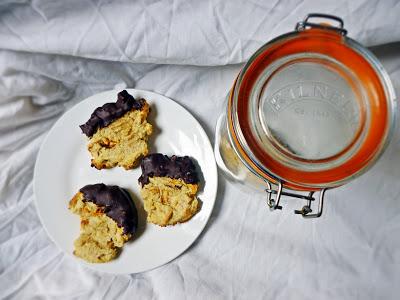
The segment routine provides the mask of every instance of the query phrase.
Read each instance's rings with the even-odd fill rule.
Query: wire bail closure
[[[315,191],[309,191],[308,195],[304,195],[288,192],[283,191],[283,185],[279,180],[277,186],[278,186],[277,190],[273,190],[271,184],[267,181],[265,181],[268,188],[265,190],[267,194],[267,204],[271,211],[278,209],[282,211],[282,206],[280,205],[281,197],[282,195],[291,197],[293,198],[306,200],[308,202],[299,210],[295,210],[294,213],[297,214],[301,214],[305,218],[318,218],[322,215],[323,209],[324,199],[325,193],[327,189],[322,189],[319,196],[318,209],[316,213],[312,213],[312,209],[311,206],[313,201],[315,201],[314,195]],[[276,195],[275,199],[272,199],[272,194]]]
[[[295,29],[297,31],[302,31],[306,29],[307,27],[323,29],[331,30],[339,32],[340,34],[344,36],[348,33],[346,29],[344,29],[344,23],[342,19],[336,16],[331,15],[327,14],[317,13],[311,13],[306,16],[304,20],[297,23]],[[311,18],[324,18],[336,21],[339,23],[339,27],[332,26],[328,24],[323,23],[319,23],[309,22],[310,17]]]
[[[267,194],[267,204],[271,211],[276,210],[282,210],[282,206],[280,205],[281,197],[282,195],[297,199],[301,199],[306,200],[306,204],[299,210],[294,210],[294,213],[302,215],[302,217],[307,218],[318,218],[322,215],[323,209],[324,199],[325,193],[327,189],[322,189],[319,195],[318,208],[316,213],[312,213],[313,211],[312,207],[312,202],[316,200],[314,196],[315,191],[310,191],[308,195],[304,195],[288,192],[283,191],[283,186],[281,181],[277,179],[277,190],[273,190],[270,182],[266,181],[267,187],[265,190]],[[331,30],[339,32],[343,36],[347,35],[347,31],[344,27],[344,23],[342,19],[336,16],[326,14],[316,13],[311,13],[306,16],[304,20],[297,23],[296,26],[296,31],[302,31],[307,29],[308,27],[315,28]],[[338,22],[338,27],[333,26],[329,24],[323,23],[316,23],[308,21],[312,18],[323,18],[331,20]],[[275,199],[271,198],[273,194],[276,195]]]

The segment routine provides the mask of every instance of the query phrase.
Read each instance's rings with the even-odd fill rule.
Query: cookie
[[[187,221],[195,215],[200,209],[200,204],[196,196],[198,189],[198,178],[195,166],[188,156],[181,157],[173,156],[170,158],[165,155],[157,153],[158,154],[151,154],[143,159],[141,164],[142,174],[139,179],[141,187],[141,195],[144,202],[144,208],[147,213],[147,222],[162,226],[173,225]]]
[[[143,99],[137,100],[126,91],[124,89],[118,96],[116,103],[107,103],[102,106],[95,109],[90,118],[86,123],[80,126],[83,133],[89,137],[88,149],[92,157],[91,162],[92,166],[98,169],[111,168],[116,166],[120,166],[126,169],[132,169],[138,165],[140,158],[148,154],[148,139],[152,132],[152,125],[146,121],[150,109],[148,103]]]
[[[102,184],[87,185],[80,189],[71,200],[69,203],[69,209],[74,213],[80,216],[81,222],[81,230],[80,235],[74,243],[74,255],[92,263],[102,263],[110,261],[118,255],[125,242],[129,240],[136,231],[138,223],[138,217],[135,205],[128,193],[118,186],[106,185]]]

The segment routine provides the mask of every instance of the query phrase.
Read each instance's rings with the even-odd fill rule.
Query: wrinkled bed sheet
[[[218,196],[210,221],[197,241],[182,255],[169,264],[142,274],[115,276],[89,270],[61,252],[48,238],[37,216],[32,188],[33,173],[37,152],[48,130],[65,110],[94,93],[110,89],[117,85],[150,90],[166,95],[186,107],[203,125],[210,138],[214,140],[214,125],[224,97],[242,65],[256,49],[271,38],[288,31],[309,12],[333,13],[342,17],[350,36],[370,47],[382,62],[391,77],[398,96],[400,91],[400,2],[363,0],[349,1],[221,1],[214,0],[196,1],[174,0],[170,1],[0,1],[0,298],[27,299],[101,299],[219,299],[223,298],[260,299],[400,299],[400,137],[397,129],[392,142],[380,161],[368,173],[345,186],[328,192],[323,218],[307,221],[292,213],[301,204],[295,201],[285,203],[283,212],[269,212],[262,196],[243,192],[220,176]]]

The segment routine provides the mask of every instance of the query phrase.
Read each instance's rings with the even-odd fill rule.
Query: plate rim
[[[35,208],[42,227],[53,244],[63,253],[68,255],[68,257],[72,257],[80,266],[83,266],[95,271],[106,274],[123,275],[144,273],[161,267],[169,263],[178,258],[188,250],[201,235],[209,221],[214,209],[215,203],[217,201],[218,187],[219,189],[218,180],[218,170],[214,156],[213,154],[212,172],[215,177],[215,187],[212,197],[213,201],[210,208],[210,211],[197,234],[189,244],[183,249],[178,251],[179,253],[175,256],[167,260],[162,264],[137,272],[114,272],[110,270],[101,270],[95,267],[99,264],[94,263],[90,263],[78,258],[61,247],[45,225],[42,214],[40,211],[36,193],[38,162],[42,160],[41,158],[44,146],[56,128],[70,112],[84,102],[103,94],[114,92],[118,93],[118,89],[111,89],[94,94],[81,100],[65,111],[53,124],[43,139],[36,156],[33,174],[33,192]],[[157,97],[160,96],[168,100],[173,102],[189,114],[198,125],[199,131],[206,137],[205,142],[211,151],[214,153],[212,144],[206,132],[201,124],[187,108],[169,97],[153,91],[133,88],[122,88],[128,92],[143,93],[141,92],[153,94]]]

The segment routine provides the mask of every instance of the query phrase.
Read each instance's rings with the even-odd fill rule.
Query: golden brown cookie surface
[[[174,179],[167,177],[152,177],[147,184],[144,185],[141,190],[141,195],[144,201],[144,207],[147,213],[147,221],[162,226],[173,225],[187,221],[199,211],[200,205],[196,195],[198,189],[198,185],[185,183],[182,179]]]
[[[91,138],[88,145],[88,149],[92,157],[91,164],[98,169],[109,168],[120,166],[126,169],[131,169],[138,165],[140,158],[148,154],[148,139],[152,132],[152,126],[146,119],[149,112],[149,106],[146,102],[140,110],[133,109],[103,128],[99,128]]]

